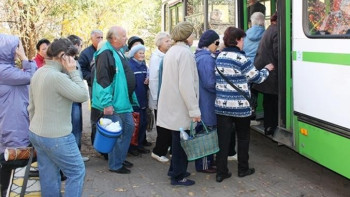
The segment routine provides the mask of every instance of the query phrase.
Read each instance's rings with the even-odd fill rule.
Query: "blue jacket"
[[[133,71],[135,76],[136,81],[136,85],[135,90],[136,95],[140,108],[143,109],[148,107],[148,100],[147,95],[148,85],[145,85],[144,82],[147,77],[147,68],[145,62],[140,62],[134,59],[135,58],[130,58],[129,63],[129,65]]]
[[[260,83],[264,81],[269,75],[269,71],[264,68],[259,71],[255,68],[251,61],[246,57],[244,52],[237,47],[228,47],[221,52],[217,58],[216,63],[219,70],[223,75],[237,87],[241,89],[249,98],[250,96],[250,88],[248,83]],[[247,117],[251,115],[251,108],[249,102],[245,98],[245,97],[238,92],[233,88],[221,77],[219,73],[216,73],[216,93],[215,110],[216,114],[235,117]]]
[[[215,105],[216,91],[215,87],[216,83],[215,68],[215,56],[209,50],[205,49],[198,49],[195,53],[196,62],[199,78],[199,105],[201,113],[201,117],[204,123],[208,126],[215,126],[217,123],[215,111]]]
[[[254,63],[254,61],[257,51],[260,41],[265,31],[265,28],[262,26],[255,25],[246,31],[246,36],[244,40],[244,43],[243,50],[246,54],[247,57],[250,58],[251,62]]]
[[[19,38],[14,36],[0,34],[0,153],[3,153],[6,147],[24,147],[30,144],[28,136],[29,130],[29,117],[27,109],[29,97],[28,86],[30,84],[30,80],[37,68],[36,63],[32,61],[22,61],[23,70],[16,67],[15,64],[15,51],[19,42]]]

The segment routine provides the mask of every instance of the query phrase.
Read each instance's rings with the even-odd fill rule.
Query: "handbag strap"
[[[249,102],[250,106],[252,106],[251,100],[241,89],[236,86],[230,81],[229,80],[228,78],[223,75],[217,67],[216,65],[216,69],[222,78],[231,86],[238,92]]]
[[[34,155],[34,147],[31,147],[30,150],[30,157],[27,165],[26,168],[23,180],[23,182],[21,190],[20,197],[24,197],[26,189],[29,176],[29,173]]]

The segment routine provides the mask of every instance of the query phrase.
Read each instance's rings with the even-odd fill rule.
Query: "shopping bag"
[[[211,130],[210,130],[206,127],[203,121],[201,121],[202,124],[205,131],[202,133],[195,134],[197,133],[193,127],[193,122],[191,122],[190,133],[189,139],[185,140],[181,139],[180,141],[181,145],[185,152],[187,156],[188,161],[192,161],[209,155],[217,153],[219,150],[218,138],[217,133],[217,129],[215,128]]]
[[[134,112],[132,113],[135,126],[135,127],[132,137],[130,144],[130,145],[137,146],[138,146],[138,138],[139,130],[140,118],[140,114],[138,112]]]

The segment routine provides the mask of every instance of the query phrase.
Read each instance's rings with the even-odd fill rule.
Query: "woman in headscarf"
[[[171,184],[189,186],[195,184],[195,182],[185,178],[190,175],[187,172],[187,156],[180,144],[180,136],[179,127],[187,130],[189,129],[191,121],[197,122],[201,120],[201,116],[198,99],[199,89],[198,76],[194,54],[191,52],[190,47],[193,43],[194,38],[193,33],[194,29],[193,25],[188,22],[181,22],[172,29],[171,36],[175,43],[168,51],[164,58],[163,64],[162,81],[158,102],[158,115],[157,124],[163,132],[172,132],[172,157],[168,175],[171,176]]]

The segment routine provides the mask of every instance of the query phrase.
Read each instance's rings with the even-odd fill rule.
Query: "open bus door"
[[[260,1],[266,8],[265,24],[266,28],[270,25],[270,17],[278,10],[279,43],[279,54],[278,59],[279,65],[275,65],[279,68],[278,72],[279,84],[278,123],[278,127],[273,137],[274,140],[289,147],[294,147],[293,143],[292,114],[291,101],[292,103],[291,88],[291,37],[290,39],[291,31],[291,18],[290,1],[265,0],[267,1]],[[248,29],[248,0],[241,1],[238,1],[238,26],[244,30]],[[262,94],[259,94],[258,101],[258,109],[257,107],[258,118],[263,116],[262,99],[263,101]],[[258,132],[264,133],[264,127],[262,123],[251,127]]]

